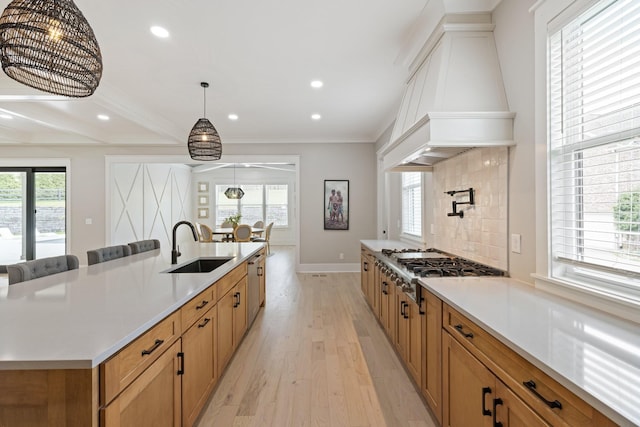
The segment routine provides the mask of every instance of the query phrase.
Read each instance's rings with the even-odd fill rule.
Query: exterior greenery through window
[[[223,194],[229,185],[216,185],[216,195],[215,218],[216,224],[220,224],[226,218],[237,213],[243,215],[239,223],[252,225],[257,221],[264,221],[265,226],[273,221],[275,227],[288,227],[288,185],[284,184],[244,184],[240,186],[245,194],[243,198],[238,200],[229,199]]]
[[[402,175],[402,233],[420,238],[422,234],[422,174],[419,172],[404,172]]]
[[[549,97],[549,147],[551,276],[574,284],[640,303],[640,75],[637,70],[640,65],[640,3],[632,0],[605,0],[598,3],[549,36]]]

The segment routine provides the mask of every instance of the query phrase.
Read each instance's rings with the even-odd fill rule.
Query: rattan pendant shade
[[[5,9],[0,19],[0,58],[3,70],[11,78],[26,85],[50,93],[71,97],[87,97],[94,93],[99,84],[103,69],[101,52],[93,31],[88,22],[72,0],[14,0]]]
[[[188,139],[188,148],[191,159],[205,161],[220,160],[222,153],[222,147],[220,135],[216,129],[210,121],[203,117],[197,121],[191,130]],[[206,90],[209,85],[205,81],[200,84]],[[206,95],[204,101],[204,115],[206,118]]]

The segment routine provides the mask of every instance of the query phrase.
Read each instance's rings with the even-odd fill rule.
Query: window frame
[[[421,241],[424,235],[424,185],[425,185],[423,172],[402,172],[400,180],[400,189],[401,193],[400,195],[401,207],[400,211],[401,225],[400,234],[410,240]],[[420,227],[420,230],[418,234],[411,233],[405,229],[404,213],[405,201],[405,190],[409,188],[418,189],[418,194],[420,195],[420,199],[414,209],[417,207],[420,211],[420,218],[418,218],[418,223]],[[405,186],[404,179],[405,181],[405,174],[417,174],[419,178],[419,184],[412,184]],[[412,222],[417,222],[414,217]]]
[[[615,312],[618,316],[635,321],[640,321],[640,292],[621,292],[619,288],[603,285],[602,278],[597,275],[586,275],[578,268],[570,266],[573,275],[558,276],[553,269],[550,232],[551,228],[551,188],[550,175],[551,155],[549,147],[550,136],[549,115],[549,81],[548,77],[549,63],[549,43],[551,35],[585,11],[596,4],[599,0],[560,0],[548,1],[540,0],[529,10],[535,13],[534,26],[535,78],[535,132],[537,136],[535,142],[535,170],[536,174],[535,187],[537,240],[536,245],[536,271],[532,275],[536,288],[609,312]]]

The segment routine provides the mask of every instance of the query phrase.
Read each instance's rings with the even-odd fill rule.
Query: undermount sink
[[[199,258],[181,266],[165,271],[165,273],[203,273],[210,272],[221,266],[227,262],[233,259],[233,257],[228,257],[226,258]]]

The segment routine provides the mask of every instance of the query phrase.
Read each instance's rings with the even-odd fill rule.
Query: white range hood
[[[428,170],[431,165],[474,147],[503,146],[513,145],[513,120],[516,114],[509,111],[493,34],[494,27],[489,13],[458,14],[445,13],[411,66],[411,73],[390,140],[377,154],[382,157],[385,171],[418,170]]]

